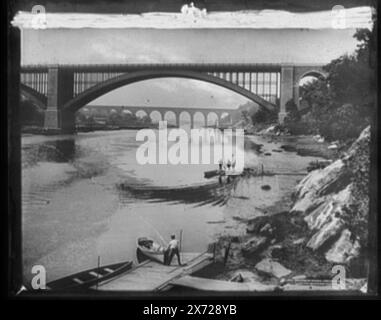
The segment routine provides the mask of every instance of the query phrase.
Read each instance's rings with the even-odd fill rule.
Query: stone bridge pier
[[[44,127],[49,130],[55,130],[59,129],[63,132],[73,132],[75,129],[75,113],[68,110],[64,110],[63,106],[73,98],[73,72],[70,70],[54,67],[48,69],[48,73],[47,80],[48,78],[47,99],[47,107],[45,112]]]

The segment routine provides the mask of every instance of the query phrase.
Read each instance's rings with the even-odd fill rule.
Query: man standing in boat
[[[227,170],[230,171],[231,165],[232,164],[230,159],[228,159],[227,164]]]
[[[218,165],[219,163],[219,170],[222,171],[223,170],[223,166],[224,162],[223,158],[220,159]]]
[[[171,235],[171,239],[168,245],[167,252],[167,257],[168,255],[167,265],[170,265],[172,260],[173,256],[176,255],[178,260],[178,264],[181,266],[182,265],[180,261],[179,244],[176,238],[175,240],[175,235]]]

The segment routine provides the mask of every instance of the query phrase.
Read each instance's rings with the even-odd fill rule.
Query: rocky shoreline
[[[216,259],[220,264],[220,268],[215,268],[214,278],[226,280],[257,282],[260,287],[264,285],[279,287],[289,283],[306,280],[331,281],[333,274],[332,268],[336,265],[344,266],[347,278],[352,280],[350,289],[359,289],[365,285],[367,273],[366,244],[366,225],[369,206],[369,196],[367,190],[369,179],[369,169],[370,127],[363,130],[359,137],[346,151],[328,150],[326,146],[313,147],[309,150],[306,141],[303,147],[314,155],[319,154],[331,159],[331,163],[313,170],[300,181],[293,192],[292,199],[287,199],[290,204],[289,210],[277,212],[272,208],[262,215],[249,220],[242,220],[246,225],[246,235],[242,237],[230,236],[220,237],[216,245]],[[300,142],[294,137],[286,137],[295,144]],[[278,142],[284,137],[275,136]],[[302,137],[302,142],[312,138]],[[274,139],[273,135],[268,139]]]

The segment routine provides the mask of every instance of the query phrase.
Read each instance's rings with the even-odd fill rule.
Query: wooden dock
[[[204,253],[181,253],[181,262],[187,265],[181,266],[177,266],[177,260],[173,259],[172,264],[168,266],[149,260],[137,265],[128,271],[110,280],[100,283],[97,287],[91,288],[101,291],[143,291],[156,292],[168,290],[173,286],[172,282],[177,279],[187,275],[190,275],[204,268],[213,262],[213,258],[212,254],[206,252]]]

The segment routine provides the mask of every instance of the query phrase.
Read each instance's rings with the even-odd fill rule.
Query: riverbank
[[[128,125],[124,126],[114,125],[108,125],[100,124],[98,125],[80,126],[76,126],[75,132],[87,132],[104,131],[127,130],[153,129],[158,129],[158,124],[144,125]],[[52,135],[56,135],[61,134],[61,131],[57,129],[49,129],[39,126],[26,125],[21,127],[21,134],[31,134]],[[175,126],[168,125],[169,128]]]
[[[219,263],[214,272],[206,271],[209,277],[226,280],[249,281],[272,285],[283,285],[288,282],[306,280],[332,280],[332,267],[338,264],[345,268],[347,278],[357,278],[348,289],[358,290],[366,283],[367,265],[364,228],[367,218],[369,195],[364,191],[369,174],[369,143],[370,131],[368,127],[351,147],[345,151],[328,149],[328,144],[324,143],[317,144],[313,137],[277,136],[273,134],[264,135],[269,142],[277,142],[294,147],[287,150],[301,154],[319,156],[334,161],[327,167],[315,170],[308,174],[293,188],[291,196],[285,195],[281,206],[272,205],[263,210],[260,216],[250,219],[242,219],[241,223],[246,227],[246,234],[241,237],[227,234],[219,238],[216,244],[217,259]]]

